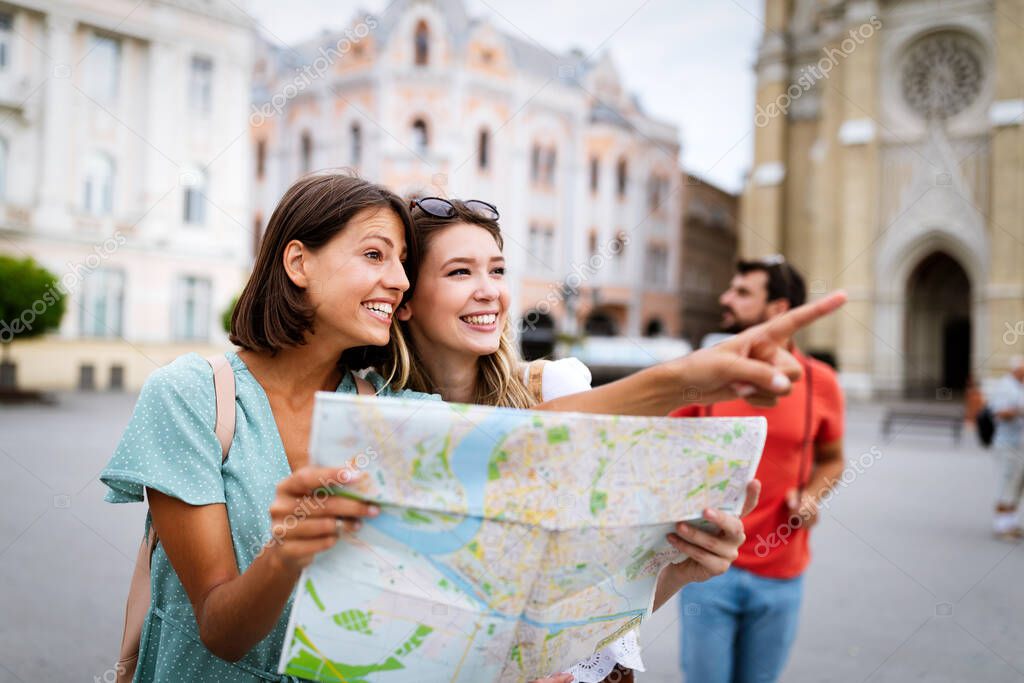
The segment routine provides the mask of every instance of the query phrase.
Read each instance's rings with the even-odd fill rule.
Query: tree
[[[10,256],[0,255],[0,282],[4,283],[0,291],[0,340],[5,347],[16,339],[22,339],[40,336],[60,326],[66,307],[66,299],[58,284],[58,277],[37,263],[32,258],[16,259]]]
[[[0,346],[4,365],[8,365],[9,345],[16,339],[23,339],[40,336],[59,327],[66,309],[66,297],[59,287],[58,277],[41,266],[31,258],[18,259],[5,255],[0,255],[0,310]]]
[[[222,313],[221,318],[222,326],[225,332],[230,335],[231,331],[231,322],[234,310],[238,301],[238,294],[232,298],[230,303]]]

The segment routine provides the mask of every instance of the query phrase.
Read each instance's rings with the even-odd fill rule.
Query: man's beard
[[[730,325],[720,324],[721,331],[728,334],[738,334],[749,328],[767,321],[768,317],[762,313],[761,319],[747,323],[740,321],[735,312],[727,308],[723,308],[721,312],[729,314],[734,322]]]

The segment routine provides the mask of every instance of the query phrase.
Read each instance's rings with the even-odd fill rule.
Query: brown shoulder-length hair
[[[405,200],[381,185],[374,184],[346,171],[319,172],[302,177],[287,190],[271,216],[251,273],[232,313],[230,341],[243,349],[274,354],[281,348],[304,345],[307,333],[313,331],[314,312],[303,290],[292,282],[284,268],[284,249],[289,242],[297,240],[310,249],[318,249],[340,233],[354,216],[363,210],[375,208],[394,212],[403,224],[407,258],[416,259],[416,239]],[[349,368],[356,369],[382,363],[389,354],[384,347],[361,347],[346,351],[339,361]]]
[[[537,402],[525,384],[522,376],[523,366],[515,345],[509,321],[506,319],[497,351],[478,359],[474,404],[524,408],[532,407]],[[503,240],[498,222],[468,210],[462,201],[449,199],[455,210],[455,215],[447,218],[432,216],[416,206],[411,211],[415,235],[419,248],[417,255],[406,260],[406,270],[411,283],[418,272],[434,237],[445,229],[462,222],[481,227],[491,234],[499,248],[503,250]],[[389,368],[395,389],[405,388],[428,393],[440,393],[436,382],[430,377],[410,330],[408,322],[399,322],[391,337],[404,348],[405,354],[400,351],[391,355]],[[407,293],[407,299],[413,297],[413,286]]]

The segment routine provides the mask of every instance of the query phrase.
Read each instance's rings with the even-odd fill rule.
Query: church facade
[[[981,383],[1005,371],[1011,355],[1024,353],[1024,0],[905,0],[897,3],[872,0],[765,0],[765,33],[758,53],[754,162],[743,197],[740,233],[741,253],[748,257],[782,253],[806,275],[811,295],[845,287],[851,299],[843,311],[809,330],[800,341],[808,350],[831,353],[837,360],[845,387],[854,395],[951,398],[973,381]]]

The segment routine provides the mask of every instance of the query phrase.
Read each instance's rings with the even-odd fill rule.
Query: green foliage
[[[7,255],[0,255],[0,341],[5,345],[17,339],[24,339],[42,335],[59,327],[66,309],[66,298],[58,286],[58,277],[41,266],[31,258],[18,259]]]
[[[238,296],[236,294],[221,315],[221,321],[224,331],[229,334],[231,333],[231,322],[234,310],[238,301]]]

